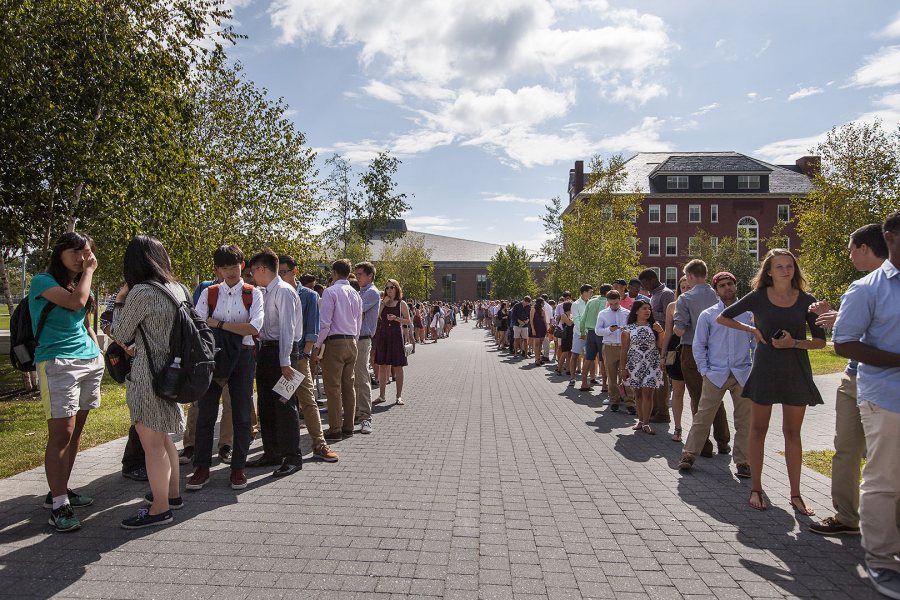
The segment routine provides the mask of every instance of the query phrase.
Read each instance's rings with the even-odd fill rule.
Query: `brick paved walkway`
[[[341,457],[338,464],[307,463],[300,474],[278,481],[259,469],[251,472],[250,488],[236,493],[227,486],[227,471],[217,467],[205,490],[185,494],[186,504],[173,526],[127,533],[117,523],[136,509],[147,487],[120,477],[121,439],[81,454],[72,484],[97,498],[94,506],[81,510],[83,530],[72,534],[52,534],[39,503],[47,488],[41,468],[0,482],[0,594],[20,598],[157,598],[190,599],[355,598],[364,599],[442,597],[450,599],[629,598],[876,598],[859,575],[861,554],[858,539],[830,540],[805,532],[788,505],[785,469],[773,421],[765,485],[774,506],[762,514],[747,508],[749,485],[732,477],[726,457],[699,460],[693,472],[682,477],[674,469],[682,447],[663,435],[633,434],[627,414],[607,413],[600,396],[576,392],[546,370],[491,351],[483,331],[461,324],[450,340],[419,348],[407,373],[406,406],[382,405],[375,416],[375,433],[334,444]],[[829,447],[834,413],[824,406],[810,411],[805,435],[810,446]],[[829,515],[829,481],[805,469],[803,483],[808,504]],[[835,376],[821,380],[827,404],[832,404]]]

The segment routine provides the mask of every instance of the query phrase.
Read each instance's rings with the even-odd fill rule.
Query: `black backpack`
[[[40,335],[46,323],[49,313],[57,305],[48,301],[41,313],[36,333],[33,329],[28,297],[26,296],[19,303],[13,312],[10,319],[10,359],[13,366],[17,369],[24,372],[31,372],[36,370],[34,357]]]
[[[206,392],[211,383],[215,367],[215,341],[213,333],[206,323],[194,309],[190,302],[178,300],[166,286],[149,280],[147,283],[161,290],[174,304],[176,311],[170,335],[170,351],[165,364],[161,370],[157,372],[149,359],[150,355],[149,347],[142,327],[138,327],[148,356],[154,391],[160,398],[179,403],[189,403],[198,401]]]

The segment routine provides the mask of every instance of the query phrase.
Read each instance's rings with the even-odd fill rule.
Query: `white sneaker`
[[[371,434],[373,431],[372,425],[370,420],[366,419],[361,422],[360,434]]]

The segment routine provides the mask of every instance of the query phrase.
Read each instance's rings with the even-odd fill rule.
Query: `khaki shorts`
[[[104,370],[104,362],[101,354],[92,359],[55,359],[39,362],[37,366],[41,396],[46,419],[67,418],[74,416],[81,410],[90,410],[100,406],[100,386]]]
[[[525,326],[526,327],[513,326],[514,339],[528,339],[529,335],[529,327]]]

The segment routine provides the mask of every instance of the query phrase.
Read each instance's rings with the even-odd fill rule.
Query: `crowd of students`
[[[900,453],[900,278],[900,210],[882,222],[861,227],[850,236],[848,250],[854,267],[870,274],[853,283],[841,299],[839,312],[806,292],[807,283],[795,256],[787,249],[771,249],[763,259],[748,294],[738,300],[736,276],[725,271],[713,274],[710,286],[706,263],[696,259],[686,263],[677,291],[668,289],[649,268],[635,279],[599,285],[596,295],[592,284],[583,284],[575,301],[567,291],[555,301],[544,295],[534,299],[480,301],[475,306],[476,325],[490,330],[494,344],[514,357],[533,357],[536,365],[555,360],[555,374],[568,376],[570,387],[580,382],[579,392],[592,393],[598,384],[611,412],[619,412],[621,404],[636,419],[631,429],[654,436],[653,423],[673,423],[672,440],[685,443],[677,469],[684,473],[694,468],[698,457],[713,457],[714,444],[720,454],[733,454],[737,477],[750,479],[749,507],[763,512],[770,505],[762,486],[766,437],[773,407],[781,404],[784,451],[790,489],[788,503],[798,514],[809,517],[816,513],[805,504],[800,490],[802,457],[801,430],[807,407],[824,404],[814,381],[808,351],[826,347],[826,328],[832,328],[835,352],[850,359],[836,397],[836,429],[831,492],[836,514],[807,526],[811,532],[829,536],[861,533],[869,579],[887,597],[900,599],[900,473],[895,466]],[[685,388],[690,398],[691,428],[683,440],[681,423]],[[734,447],[723,401],[727,392],[733,403]],[[868,459],[859,484],[862,456]]]
[[[132,425],[123,458],[123,477],[149,482],[148,505],[121,523],[128,530],[173,522],[173,511],[185,506],[180,491],[180,464],[193,464],[185,489],[198,492],[210,482],[215,427],[220,403],[224,406],[218,445],[218,460],[230,465],[229,485],[235,490],[247,487],[246,468],[274,467],[273,477],[286,477],[302,469],[301,427],[309,434],[314,459],[335,463],[339,457],[329,445],[355,434],[373,434],[373,406],[385,402],[387,384],[395,383],[397,405],[403,405],[404,368],[418,340],[427,340],[423,331],[430,304],[407,305],[399,282],[389,278],[380,292],[374,283],[377,268],[369,262],[334,261],[327,285],[319,285],[313,275],[298,277],[296,260],[264,249],[247,259],[236,245],[222,245],[212,256],[216,279],[203,282],[192,293],[175,278],[166,249],[154,238],[139,235],[130,242],[124,254],[123,284],[101,319],[102,329],[121,350],[118,359],[107,351],[107,362],[127,361],[126,394]],[[44,505],[51,510],[49,521],[58,531],[75,531],[82,525],[73,509],[91,505],[94,499],[67,486],[89,411],[100,406],[100,384],[104,371],[104,357],[87,315],[96,308],[90,291],[97,264],[94,241],[76,232],[64,234],[54,246],[47,272],[34,276],[27,300],[37,341],[35,357],[49,433],[44,466],[50,488]],[[182,405],[160,396],[159,377],[164,370],[179,369],[179,358],[171,365],[173,330],[180,310],[190,305],[215,340],[214,369],[208,389],[189,405],[187,424]],[[432,339],[449,335],[457,310],[437,304]],[[259,434],[262,439],[262,454],[248,461],[251,442]],[[328,429],[323,431],[319,402],[327,406]],[[172,435],[184,434],[182,450],[176,448]],[[316,398],[320,373],[326,399]],[[372,385],[380,390],[373,401]]]

